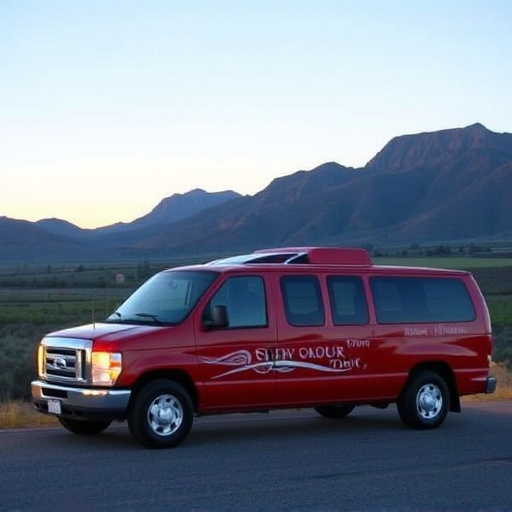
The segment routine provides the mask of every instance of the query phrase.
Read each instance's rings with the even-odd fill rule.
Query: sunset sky
[[[212,192],[230,189],[251,196],[266,187],[276,177],[313,168],[328,161],[361,168],[394,136],[470,125],[478,121],[494,132],[512,132],[512,2],[508,0],[91,0],[0,0],[0,215],[32,221],[55,216],[87,229],[136,219],[152,210],[164,197],[198,188]]]

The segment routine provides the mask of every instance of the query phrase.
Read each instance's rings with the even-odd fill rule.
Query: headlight
[[[45,359],[44,348],[42,344],[40,343],[38,347],[37,356],[37,365],[38,373],[39,377],[43,377],[45,373]]]
[[[113,386],[120,374],[122,369],[122,357],[121,353],[99,352],[92,351],[92,385],[109,386]]]

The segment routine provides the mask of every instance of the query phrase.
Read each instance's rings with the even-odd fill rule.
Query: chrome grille
[[[46,352],[46,373],[48,377],[52,376],[65,378],[78,379],[83,379],[82,366],[82,355],[80,350],[70,350],[62,348],[49,348]]]
[[[41,377],[48,381],[55,381],[71,383],[89,383],[91,350],[92,342],[88,340],[79,340],[60,338],[44,338],[41,343],[42,351],[39,371]]]

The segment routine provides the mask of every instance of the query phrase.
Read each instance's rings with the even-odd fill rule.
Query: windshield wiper
[[[134,317],[138,317],[152,320],[154,324],[161,325],[165,325],[165,323],[161,321],[157,315],[152,314],[143,312],[134,314],[131,318],[123,317],[121,313],[116,311],[110,315],[105,321],[108,323],[123,323],[129,324],[134,321]]]
[[[159,325],[164,325],[164,323],[160,320],[158,316],[153,314],[147,313],[137,313],[133,315],[137,317],[148,318],[154,321],[154,323],[158,324]]]

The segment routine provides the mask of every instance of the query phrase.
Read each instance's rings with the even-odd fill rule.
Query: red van
[[[65,428],[77,434],[96,434],[107,428],[113,420],[127,420],[132,435],[146,447],[159,448],[175,447],[185,439],[192,426],[194,415],[290,408],[312,407],[325,418],[344,418],[359,404],[383,407],[396,402],[400,419],[415,430],[437,428],[450,411],[460,412],[460,396],[495,391],[496,381],[489,373],[492,351],[491,323],[485,301],[471,273],[460,271],[374,265],[368,253],[362,249],[300,247],[265,250],[199,265],[174,268],[156,274],[131,295],[116,311],[102,322],[55,332],[43,337],[38,350],[38,379],[32,382],[33,401],[38,411],[56,415]]]

